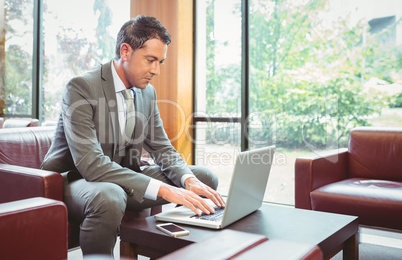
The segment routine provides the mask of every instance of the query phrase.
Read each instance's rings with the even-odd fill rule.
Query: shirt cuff
[[[192,174],[184,174],[181,179],[181,184],[184,189],[185,187],[185,182],[188,178],[192,177],[197,178]]]
[[[147,188],[144,195],[144,199],[154,200],[154,202],[157,198],[157,195],[160,187],[161,185],[161,181],[155,179],[151,179]]]

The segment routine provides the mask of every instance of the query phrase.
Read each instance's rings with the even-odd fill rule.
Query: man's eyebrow
[[[159,60],[159,62],[159,63],[163,63],[166,59],[164,59],[160,60],[159,59],[158,57],[151,55],[145,55],[146,58],[150,58],[155,59],[153,60]]]

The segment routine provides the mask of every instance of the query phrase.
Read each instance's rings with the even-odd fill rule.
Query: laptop
[[[237,157],[226,202],[226,207],[223,209],[215,207],[215,214],[198,216],[188,208],[184,206],[171,209],[155,215],[156,220],[162,221],[192,225],[215,229],[221,229],[255,211],[261,207],[263,200],[272,163],[275,150],[275,146],[268,146],[270,147],[261,148],[249,151],[241,152]],[[215,206],[209,198],[208,203]]]

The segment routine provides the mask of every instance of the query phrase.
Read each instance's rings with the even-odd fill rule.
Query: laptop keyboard
[[[220,208],[216,206],[214,207],[215,213],[213,214],[208,215],[204,213],[203,212],[201,216],[199,216],[196,214],[192,216],[191,217],[191,218],[207,220],[212,221],[221,221],[221,220],[223,216],[224,210],[226,208]]]

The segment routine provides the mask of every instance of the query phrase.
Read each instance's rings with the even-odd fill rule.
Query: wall
[[[192,151],[192,132],[193,92],[193,1],[189,0],[131,0],[131,10],[130,14],[132,18],[138,15],[146,15],[155,17],[161,21],[171,35],[172,41],[169,45],[166,61],[161,68],[161,74],[153,79],[151,83],[156,89],[158,97],[158,104],[165,129],[175,148],[181,153],[183,158],[188,164],[192,163],[191,155]]]

